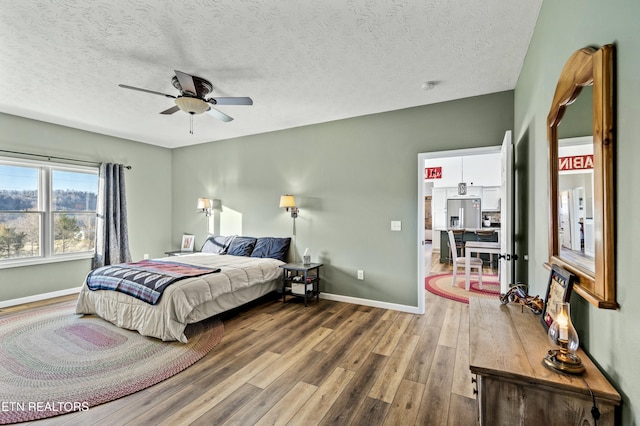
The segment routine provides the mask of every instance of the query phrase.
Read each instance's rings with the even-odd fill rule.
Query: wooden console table
[[[621,399],[619,394],[582,350],[577,351],[586,369],[583,375],[577,376],[559,373],[544,366],[542,360],[551,346],[539,315],[535,315],[526,308],[522,311],[520,305],[513,304],[503,305],[497,300],[481,298],[470,298],[469,318],[470,344],[470,369],[477,379],[477,402],[480,425],[595,425],[591,412],[593,406],[592,391],[600,416],[597,425],[613,425],[615,421],[615,407],[620,405]]]

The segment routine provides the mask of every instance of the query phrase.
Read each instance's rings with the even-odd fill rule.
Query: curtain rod
[[[17,151],[5,150],[0,149],[0,152],[15,154],[22,155],[32,156],[46,158],[49,162],[53,159],[63,160],[91,164],[100,165],[101,163],[99,162],[84,160],[55,156],[29,153],[21,152]],[[128,170],[132,169],[132,166],[128,165],[123,166]]]

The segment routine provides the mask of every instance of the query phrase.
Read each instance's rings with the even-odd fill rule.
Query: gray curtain
[[[102,163],[100,167],[97,206],[96,235],[96,251],[93,263],[94,268],[118,263],[131,262],[128,240],[127,215],[124,172],[125,165],[120,164]]]

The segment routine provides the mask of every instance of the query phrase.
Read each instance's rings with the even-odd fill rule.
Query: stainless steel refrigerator
[[[457,229],[475,229],[482,228],[481,216],[481,199],[476,197],[470,198],[451,198],[447,200],[447,227]]]

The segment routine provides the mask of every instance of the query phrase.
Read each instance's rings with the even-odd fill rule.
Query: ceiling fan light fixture
[[[190,97],[181,96],[175,99],[175,103],[181,110],[190,114],[200,114],[208,110],[210,107],[207,103],[201,99]]]

